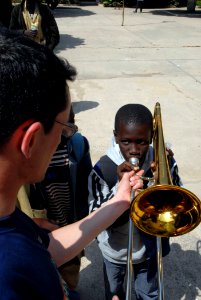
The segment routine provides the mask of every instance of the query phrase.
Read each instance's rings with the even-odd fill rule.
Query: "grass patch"
[[[197,0],[196,3],[197,6],[200,7],[201,7],[201,0]]]

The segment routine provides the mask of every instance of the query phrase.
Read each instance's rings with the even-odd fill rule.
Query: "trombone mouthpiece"
[[[131,157],[129,160],[129,161],[133,166],[134,167],[139,167],[139,159],[134,157]]]

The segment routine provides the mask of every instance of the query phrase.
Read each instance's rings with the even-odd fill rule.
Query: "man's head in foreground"
[[[52,156],[60,140],[61,133],[64,128],[61,123],[67,123],[71,104],[69,90],[66,80],[73,80],[76,75],[75,69],[62,59],[62,61],[47,48],[36,43],[29,39],[13,34],[8,31],[4,31],[0,33],[0,158],[4,155],[4,159],[7,163],[13,164],[13,168],[18,168],[19,178],[25,182],[22,183],[41,180]]]

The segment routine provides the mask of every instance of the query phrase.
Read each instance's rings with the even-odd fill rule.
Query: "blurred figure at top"
[[[141,13],[142,13],[143,5],[144,0],[137,0],[135,12],[136,14],[139,7]]]
[[[53,50],[58,44],[60,39],[58,27],[54,17],[51,11],[46,4],[40,4],[40,0],[22,0],[21,4],[16,5],[13,9],[11,14],[10,27],[11,30],[15,30],[24,35],[32,39],[41,44],[46,45],[49,49]]]

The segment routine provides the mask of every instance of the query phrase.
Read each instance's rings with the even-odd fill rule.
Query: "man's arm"
[[[129,208],[130,204],[130,194],[131,190],[130,186],[133,186],[134,190],[142,187],[142,183],[138,176],[133,176],[134,172],[130,172],[125,174],[120,182],[117,194],[109,201],[105,203],[98,209],[83,219],[75,223],[65,226],[54,231],[49,234],[50,238],[49,250],[54,260],[58,266],[69,260],[75,256],[90,242],[102,231],[113,223],[123,212]],[[141,171],[137,174],[142,175],[144,171]]]
[[[132,167],[130,163],[125,162],[118,166],[111,161],[108,157],[104,156],[98,162],[91,173],[89,179],[89,200],[90,212],[94,211],[104,203],[112,198],[116,194],[118,187],[119,182],[123,176],[123,174],[131,171]],[[115,220],[116,221],[110,225],[113,227],[118,227],[125,224],[129,219],[129,210],[126,210],[122,215]]]

